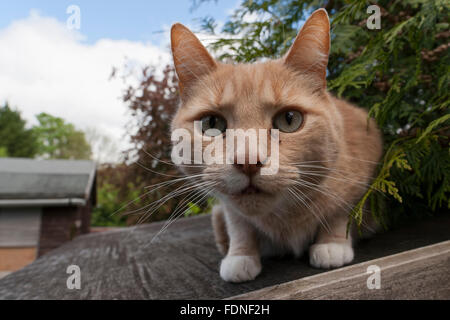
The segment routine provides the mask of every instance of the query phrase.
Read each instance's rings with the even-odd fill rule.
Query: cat
[[[171,130],[182,128],[195,135],[194,121],[200,121],[225,137],[227,129],[279,129],[279,170],[274,175],[261,175],[259,170],[268,164],[261,158],[256,163],[179,166],[182,171],[189,174],[200,174],[220,203],[212,209],[212,224],[218,249],[224,255],[220,267],[220,277],[227,282],[243,282],[255,279],[262,271],[261,256],[292,254],[299,258],[309,247],[309,262],[315,268],[336,268],[352,262],[354,257],[353,242],[356,234],[353,230],[347,234],[348,217],[350,210],[366,192],[382,153],[382,141],[380,132],[373,120],[368,118],[366,111],[337,98],[327,92],[326,75],[330,45],[330,25],[327,10],[319,9],[313,13],[305,23],[285,56],[279,59],[250,64],[227,64],[216,61],[189,29],[178,23],[173,25],[171,31],[171,48],[180,91],[180,106],[172,120]]]

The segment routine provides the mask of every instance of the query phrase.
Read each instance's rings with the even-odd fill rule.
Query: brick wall
[[[18,270],[32,262],[33,262],[36,257],[37,248],[0,248],[0,271],[14,271]]]
[[[81,233],[81,218],[82,208],[78,207],[48,207],[43,208],[39,244],[38,257],[53,249],[58,247],[64,243],[73,239],[77,235]]]
[[[39,241],[38,256],[41,256],[49,251],[54,249],[77,236],[81,234],[85,234],[90,232],[91,216],[92,208],[95,204],[96,196],[96,185],[94,181],[93,191],[91,193],[86,205],[82,207],[77,207],[73,206],[69,207],[46,207],[42,209],[41,227]]]

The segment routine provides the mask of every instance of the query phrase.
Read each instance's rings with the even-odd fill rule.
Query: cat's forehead
[[[219,81],[218,86],[219,91],[216,92],[216,101],[218,105],[232,105],[240,102],[245,103],[256,100],[260,102],[274,103],[279,100],[282,88],[281,81],[276,81],[277,79],[269,69],[276,69],[268,64],[241,64],[237,65],[225,66],[223,71],[219,70],[213,77],[218,77]],[[281,73],[282,70],[277,71]]]
[[[244,105],[249,106],[253,105],[266,107],[284,105],[293,105],[297,104],[299,100],[308,96],[309,89],[306,82],[300,78],[278,61],[275,60],[262,63],[248,64],[219,64],[218,68],[206,78],[197,89],[193,95],[196,105],[213,105],[218,108],[226,108],[230,106],[235,106]]]
[[[257,100],[260,102],[275,103],[280,100],[283,93],[287,88],[289,81],[288,73],[281,67],[273,63],[259,63],[257,64],[235,64],[237,65],[222,64],[218,66],[217,70],[209,75],[202,84],[195,92],[195,96],[207,99],[209,103],[213,103],[218,106],[223,105],[234,105],[238,103],[246,103]]]
[[[245,98],[250,99],[254,95],[267,90],[273,91],[272,88],[264,88],[267,87],[272,87],[271,82],[272,78],[268,70],[270,67],[266,64],[236,64],[234,65],[220,65],[217,70],[217,71],[210,75],[217,84],[217,98],[221,100],[224,104],[228,103],[237,98],[241,99]]]

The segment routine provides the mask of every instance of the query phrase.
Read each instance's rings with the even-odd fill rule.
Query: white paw
[[[352,248],[350,244],[344,243],[326,243],[322,244],[315,244],[310,247],[310,264],[317,268],[324,268],[324,269],[340,267],[351,262],[354,257],[354,253]]]
[[[255,279],[257,275],[261,272],[261,265],[259,257],[253,256],[227,256],[221,261],[220,271],[220,275],[222,279],[228,282],[243,282]]]

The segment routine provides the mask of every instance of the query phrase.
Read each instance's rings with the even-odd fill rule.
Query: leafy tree
[[[374,117],[384,134],[385,153],[371,187],[352,212],[360,224],[364,204],[370,204],[377,219],[382,222],[412,216],[422,216],[431,212],[450,208],[450,164],[449,147],[450,125],[449,98],[449,74],[450,69],[449,52],[449,2],[444,0],[382,0],[378,1],[308,0],[245,0],[232,14],[211,46],[218,54],[220,59],[248,62],[267,57],[280,57],[287,51],[299,29],[313,10],[323,7],[329,12],[332,28],[332,42],[328,70],[328,86],[333,93],[369,110],[370,116]],[[372,30],[366,27],[370,15],[367,11],[368,5],[377,4],[381,12],[381,28]],[[209,16],[203,19],[203,29],[214,34],[218,31],[217,23]],[[387,209],[382,210],[384,196],[388,198]]]
[[[154,171],[167,174],[177,174],[177,170],[172,166],[168,166],[165,162],[171,162],[171,149],[170,130],[171,117],[178,106],[178,81],[174,69],[170,66],[166,66],[161,76],[156,73],[154,68],[148,67],[143,68],[137,85],[129,85],[123,96],[123,100],[128,106],[131,112],[132,118],[129,125],[130,131],[130,139],[134,147],[127,155],[127,159],[133,159],[142,166],[136,166],[137,174],[149,183],[156,177]],[[160,160],[156,161],[151,155]],[[153,171],[150,171],[142,167],[145,167]]]
[[[118,151],[118,147],[116,143],[110,136],[105,134],[93,126],[85,130],[85,136],[88,143],[90,145],[94,155],[92,160],[95,160],[97,164],[101,164],[119,162]]]
[[[129,165],[123,164],[103,164],[98,167],[97,174],[97,204],[93,211],[91,222],[92,226],[123,226],[134,223],[136,214],[134,214],[136,209],[143,205],[140,197],[141,191],[141,186],[135,185],[133,180],[129,179],[131,171]]]
[[[36,116],[39,123],[39,125],[33,127],[33,131],[38,141],[38,154],[49,159],[90,159],[91,155],[91,149],[85,138],[84,132],[75,129],[73,125],[69,123],[66,123],[64,119],[52,116],[46,113],[41,113]]]
[[[166,219],[174,212],[186,215],[192,215],[209,210],[211,203],[207,201],[197,204],[186,201],[186,192],[177,197],[169,197],[170,192],[174,192],[183,182],[171,184],[164,188],[147,188],[150,186],[170,180],[180,175],[179,171],[171,162],[171,151],[170,128],[171,118],[179,104],[178,87],[178,81],[173,66],[166,66],[161,73],[150,67],[143,67],[138,76],[132,78],[123,95],[123,100],[128,106],[132,117],[128,127],[131,141],[134,147],[126,152],[125,162],[130,164],[127,168],[127,176],[122,182],[122,194],[127,192],[127,188],[123,181],[130,181],[139,191],[140,197],[125,207],[124,212],[133,212],[127,220],[128,224],[154,221]],[[167,201],[157,203],[156,207],[151,205],[163,198]],[[117,70],[113,70],[113,76],[117,76]],[[125,81],[129,80],[130,75],[126,74]]]
[[[173,67],[167,65],[161,74],[157,73],[154,67],[144,67],[137,79],[138,81],[128,86],[123,95],[123,101],[127,104],[132,116],[129,126],[130,139],[134,147],[126,153],[126,161],[131,162],[128,173],[128,179],[141,188],[141,193],[147,193],[142,202],[137,207],[134,203],[131,208],[142,207],[141,215],[130,216],[129,223],[167,219],[178,203],[180,199],[170,199],[150,215],[145,209],[147,205],[163,197],[172,190],[162,188],[150,193],[143,187],[157,184],[169,179],[170,176],[175,176],[179,174],[175,167],[167,164],[171,162],[170,120],[178,105],[178,81]]]
[[[97,193],[97,204],[92,213],[91,222],[91,226],[126,226],[126,220],[123,216],[116,214],[116,211],[120,210],[120,204],[117,200],[120,189],[108,183],[104,183],[103,185],[99,186]]]
[[[8,157],[7,149],[4,147],[0,147],[0,158],[3,157]]]
[[[3,107],[0,107],[0,157],[21,157],[30,158],[34,157],[37,151],[36,144],[36,139],[32,131],[32,130],[26,128],[26,121],[22,119],[19,111],[11,109],[7,102]]]

